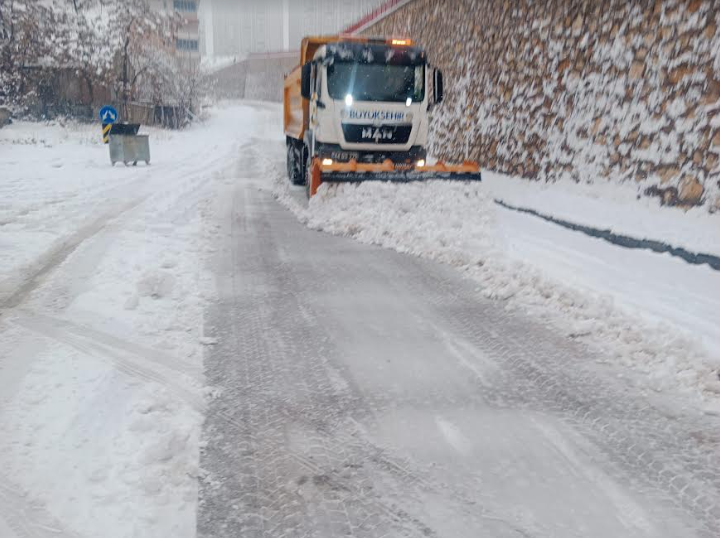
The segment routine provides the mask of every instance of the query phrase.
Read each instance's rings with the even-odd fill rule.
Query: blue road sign
[[[112,106],[106,105],[101,108],[99,114],[100,119],[103,123],[107,124],[111,124],[115,123],[118,119],[118,114],[116,109]]]

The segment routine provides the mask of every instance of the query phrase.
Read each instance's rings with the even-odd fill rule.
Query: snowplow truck
[[[405,182],[428,179],[481,180],[478,164],[466,161],[456,166],[438,162],[432,165],[427,164],[428,110],[442,102],[444,89],[442,72],[428,65],[425,51],[405,39],[368,38],[352,36],[305,37],[301,43],[300,64],[284,79],[284,128],[287,146],[287,173],[293,184],[306,186],[308,197],[313,196],[322,182],[356,182],[370,180]]]

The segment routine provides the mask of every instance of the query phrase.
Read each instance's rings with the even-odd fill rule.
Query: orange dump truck
[[[304,37],[300,52],[300,63],[286,78],[284,84],[284,129],[287,145],[287,168],[289,179],[296,185],[306,185],[309,197],[314,195],[320,184],[326,182],[355,182],[373,180],[407,182],[427,179],[482,180],[477,163],[467,161],[460,165],[427,164],[428,110],[443,101],[443,77],[440,71],[429,66],[425,52],[405,39],[363,38],[353,36]]]

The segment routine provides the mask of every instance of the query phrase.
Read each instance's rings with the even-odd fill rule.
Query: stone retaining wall
[[[566,177],[576,181],[637,181],[640,193],[660,195],[665,203],[686,206],[704,204],[711,210],[720,208],[720,3],[709,0],[542,0],[415,0],[364,31],[366,35],[408,36],[427,49],[431,60],[445,71],[446,101],[433,112],[432,152],[451,161],[468,153],[486,168],[531,179],[552,180]]]

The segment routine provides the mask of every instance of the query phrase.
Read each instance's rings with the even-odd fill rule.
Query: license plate
[[[400,170],[409,170],[413,168],[415,166],[411,163],[395,163],[395,169]]]
[[[352,159],[359,160],[359,153],[355,152],[331,152],[331,158],[334,160],[344,162],[350,161]]]

